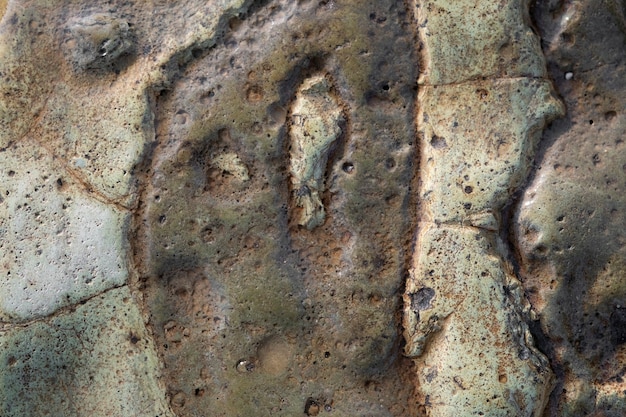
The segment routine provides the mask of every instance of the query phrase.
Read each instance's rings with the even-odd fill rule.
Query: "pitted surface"
[[[0,407],[2,416],[199,416],[305,415],[370,416],[619,416],[623,414],[625,324],[623,210],[623,42],[626,8],[621,0],[563,2],[512,0],[497,2],[425,0],[403,2],[194,0],[137,2],[0,0],[0,358],[4,358]]]

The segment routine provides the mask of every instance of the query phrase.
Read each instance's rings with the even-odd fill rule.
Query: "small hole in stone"
[[[561,36],[562,41],[568,44],[572,44],[574,40],[573,35],[569,33],[562,33]]]
[[[304,411],[307,416],[316,416],[318,415],[320,411],[320,407],[316,401],[312,398],[308,398],[306,401],[305,405],[305,409]]]
[[[433,135],[430,142],[431,146],[436,149],[442,149],[447,147],[447,143],[445,139],[445,138],[434,135]]]
[[[464,192],[467,194],[471,194],[473,191],[473,187],[471,186],[465,186],[464,188]]]
[[[253,362],[248,360],[242,359],[237,362],[236,366],[236,370],[241,373],[248,373],[253,371],[255,367],[254,363]]]
[[[351,173],[354,171],[354,167],[353,163],[349,162],[345,162],[342,166],[342,170],[347,173]]]

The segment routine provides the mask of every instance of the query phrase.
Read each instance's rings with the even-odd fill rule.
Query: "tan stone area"
[[[446,416],[622,416],[626,414],[626,235],[626,121],[626,3],[622,0],[504,0],[496,3],[471,0],[297,0],[177,0],[120,1],[0,0],[0,416]]]

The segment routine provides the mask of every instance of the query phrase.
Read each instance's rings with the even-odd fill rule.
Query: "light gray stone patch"
[[[74,310],[63,313],[45,321],[36,322],[24,328],[20,327],[0,331],[0,415],[8,417],[38,416],[63,417],[87,416],[98,417],[173,417],[165,399],[165,393],[159,384],[160,365],[155,351],[138,310],[128,288],[124,287],[109,291],[88,301]]]
[[[5,320],[30,320],[52,314],[59,308],[73,304],[111,288],[125,284],[128,274],[127,243],[125,235],[130,213],[94,199],[47,155],[34,147],[30,141],[24,141],[7,152],[0,153],[0,192],[3,201],[0,205],[0,230],[2,234],[0,257],[0,317]]]
[[[134,48],[134,43],[128,22],[110,13],[95,13],[84,17],[72,19],[68,25],[69,36],[64,45],[66,49],[66,54],[76,69],[81,70],[110,68],[111,64],[124,55],[130,54]]]
[[[488,78],[528,77],[535,78],[546,77],[545,63],[538,38],[530,27],[528,13],[528,0],[514,0],[502,2],[486,2],[451,0],[421,0],[416,2],[415,12],[419,36],[421,40],[424,67],[420,74],[419,84],[441,85]]]
[[[423,185],[419,194],[427,209],[425,220],[463,224],[497,230],[499,212],[511,195],[526,178],[540,134],[546,123],[565,112],[562,103],[553,97],[549,80],[517,79],[487,81],[445,86],[424,86],[421,93],[421,104],[418,119],[422,153],[421,160]]]
[[[534,349],[519,300],[516,296],[518,282],[498,254],[499,243],[492,233],[459,226],[438,226],[432,224],[423,226],[418,239],[422,243],[415,256],[411,279],[407,280],[407,293],[412,302],[428,294],[428,303],[406,303],[405,320],[408,355],[417,355],[419,386],[427,401],[428,415],[433,417],[468,415],[507,416],[541,416],[552,387],[552,373],[545,357]]]
[[[409,278],[406,283],[404,324],[407,354],[415,359],[425,415],[432,417],[481,415],[488,416],[542,416],[552,388],[552,374],[545,356],[535,349],[525,319],[530,316],[528,303],[508,261],[511,252],[500,238],[503,208],[528,177],[538,139],[546,124],[564,113],[564,106],[554,97],[537,37],[530,28],[527,1],[519,0],[490,4],[471,1],[424,0],[415,3],[423,67],[419,80],[417,126],[420,143],[420,224]]]
[[[248,169],[235,152],[226,152],[216,156],[212,162],[213,166],[222,171],[234,176],[238,181],[242,182],[249,181],[250,178]]]

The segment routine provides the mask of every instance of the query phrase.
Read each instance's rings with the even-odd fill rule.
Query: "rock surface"
[[[626,51],[624,40],[626,29],[626,4],[620,1],[563,3],[544,1],[535,5],[534,16],[544,41],[543,46],[552,78],[567,107],[567,116],[558,120],[546,131],[534,175],[516,210],[513,230],[518,241],[522,281],[539,316],[542,341],[540,346],[549,356],[559,381],[553,393],[546,415],[573,416],[586,415],[623,416],[626,412],[626,364],[625,287],[626,236],[624,232],[626,221],[626,145]]]
[[[0,415],[5,416],[475,416],[623,416],[626,412],[625,165],[625,70],[626,3],[622,0],[589,1],[523,0],[302,1],[196,0],[127,2],[0,0],[0,361]]]
[[[546,357],[535,348],[524,317],[527,311],[520,284],[507,260],[510,251],[501,237],[502,211],[528,175],[540,133],[546,123],[563,113],[562,105],[553,95],[544,67],[538,39],[523,20],[525,2],[512,1],[487,11],[468,2],[428,1],[418,3],[416,11],[425,69],[419,80],[417,124],[420,143],[420,210],[415,252],[405,293],[404,328],[407,355],[416,358],[420,391],[424,398],[425,413],[430,416],[484,415],[493,416],[541,416],[552,388],[552,375]],[[476,14],[486,12],[489,17],[479,21],[487,27],[478,26]],[[493,51],[489,58],[482,60],[485,50]]]

